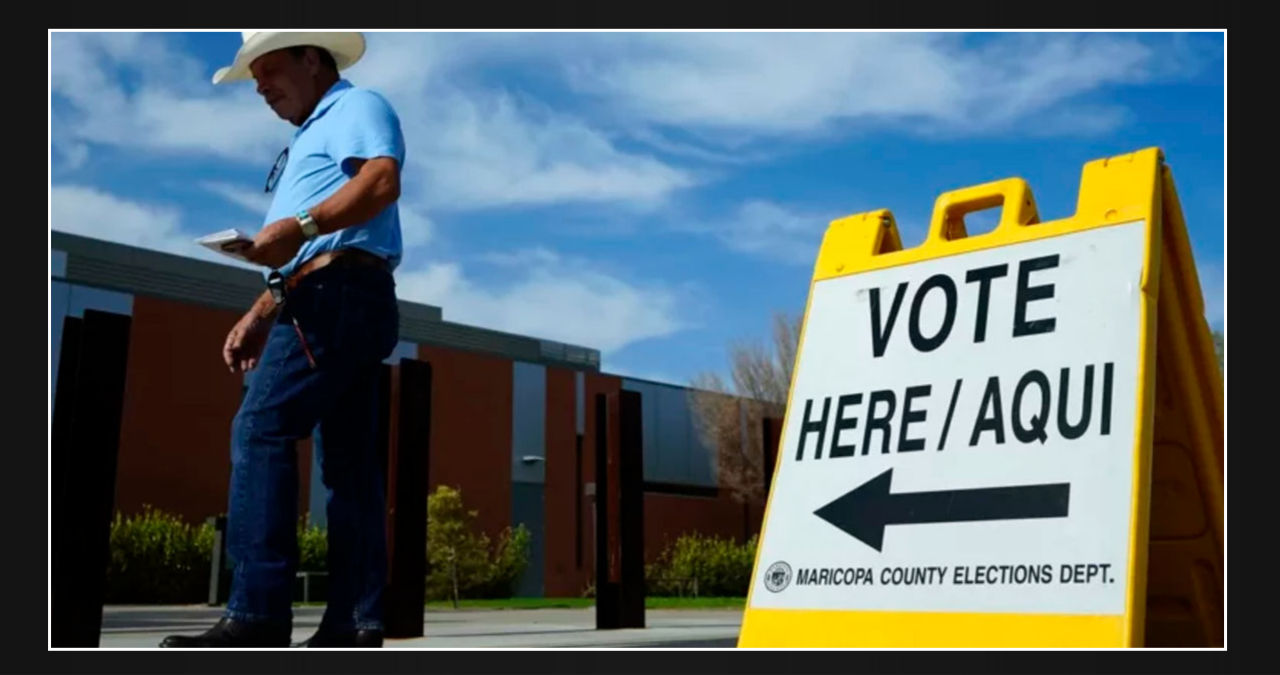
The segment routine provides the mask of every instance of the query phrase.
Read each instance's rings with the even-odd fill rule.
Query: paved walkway
[[[712,647],[731,648],[735,646],[742,618],[742,610],[647,610],[646,629],[596,630],[594,608],[571,609],[489,610],[431,610],[424,613],[424,637],[386,641],[385,648],[419,649],[442,648],[581,648],[634,647],[657,648]],[[100,646],[104,648],[154,648],[166,634],[197,634],[211,626],[221,614],[221,609],[198,606],[109,606],[104,611]],[[293,641],[305,640],[317,626],[323,611],[320,607],[295,608]]]

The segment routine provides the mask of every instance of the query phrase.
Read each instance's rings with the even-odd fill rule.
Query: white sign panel
[[[1103,228],[820,281],[814,284],[752,597],[752,607],[767,608],[1078,614],[1123,614],[1126,595],[1139,365],[1141,280],[1145,243],[1144,222]]]

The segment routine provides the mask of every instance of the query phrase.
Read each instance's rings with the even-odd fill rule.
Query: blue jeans
[[[308,276],[289,295],[283,313],[272,328],[232,428],[232,466],[226,549],[235,566],[226,616],[239,621],[291,623],[293,585],[297,564],[298,478],[295,441],[313,434],[327,493],[329,599],[322,625],[338,630],[382,628],[382,596],[387,570],[384,482],[376,448],[380,365],[397,343],[399,320],[392,275],[374,268],[323,268]],[[295,315],[318,366],[312,369],[289,316]]]

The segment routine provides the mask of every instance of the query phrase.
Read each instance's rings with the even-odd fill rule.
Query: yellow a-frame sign
[[[1223,382],[1203,313],[1201,292],[1172,175],[1158,148],[1087,163],[1073,217],[1041,223],[1027,183],[1015,178],[943,194],[937,201],[926,243],[904,251],[891,212],[883,210],[836,220],[826,232],[814,269],[780,446],[738,646],[747,647],[1060,647],[1221,646],[1223,642],[1224,461]],[[1001,221],[991,233],[967,236],[965,213],[1002,205]]]

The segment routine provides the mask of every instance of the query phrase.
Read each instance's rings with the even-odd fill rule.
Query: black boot
[[[193,636],[172,635],[165,638],[159,645],[164,648],[238,648],[288,647],[292,628],[287,624],[270,624],[241,622],[223,616],[211,629],[202,634]]]
[[[383,631],[376,629],[364,629],[344,631],[335,631],[321,626],[312,637],[296,646],[300,647],[371,648],[381,648],[383,643]]]

